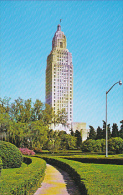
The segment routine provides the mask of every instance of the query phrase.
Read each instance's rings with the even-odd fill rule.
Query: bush
[[[2,141],[0,141],[0,155],[2,159],[3,167],[4,168],[17,168],[21,166],[22,162],[22,155],[18,148],[14,145],[8,142]]]
[[[82,151],[87,152],[93,152],[94,150],[94,148],[95,140],[90,139],[85,141],[82,143]]]
[[[32,150],[27,149],[29,148],[19,148],[19,149],[23,155],[35,155],[35,152]]]
[[[109,151],[112,151],[117,154],[122,153],[123,153],[123,139],[119,137],[115,137],[110,139],[109,140],[108,144],[109,148]]]
[[[96,140],[88,139],[90,140],[87,140],[82,143],[82,147],[81,148],[83,152],[104,152],[105,150],[105,140],[104,139],[100,139]]]
[[[35,147],[34,149],[33,149],[35,153],[42,153],[42,149],[40,148]]]
[[[105,152],[105,139],[101,139],[95,140],[90,139],[85,141],[82,144],[82,148],[81,148],[83,152]],[[108,141],[108,150],[111,152],[113,152],[117,154],[123,153],[123,139],[119,137],[113,137],[115,138],[110,138]]]

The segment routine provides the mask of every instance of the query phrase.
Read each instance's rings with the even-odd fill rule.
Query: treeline
[[[96,140],[88,139],[82,143],[82,147],[81,148],[83,152],[94,152],[105,153],[106,149],[106,143],[105,139],[98,139]],[[111,153],[117,153],[115,154],[123,153],[123,139],[119,137],[112,137],[114,138],[110,138],[108,141],[108,151]]]
[[[52,123],[56,124],[60,123],[64,125],[65,125],[67,120],[67,116],[65,110],[58,111],[57,115],[54,114],[53,110],[48,104],[44,104],[39,100],[37,99],[34,104],[31,99],[24,100],[20,98],[16,99],[13,103],[10,103],[10,98],[3,98],[5,99],[0,99],[0,139],[3,140],[8,141],[14,144],[18,147],[27,147],[39,151],[43,148],[44,149],[54,150],[61,149],[72,149],[76,148],[80,146],[80,141],[81,137],[80,132],[77,131],[71,135],[63,131],[54,131],[50,128],[50,124]]]
[[[106,135],[106,123],[107,122],[103,121],[103,128],[102,128],[98,126],[97,130],[95,130],[93,126],[89,126],[89,132],[88,139],[96,140],[99,139],[105,139]],[[113,137],[121,137],[123,140],[123,120],[119,123],[121,123],[120,129],[118,131],[118,127],[116,123],[113,123],[112,130],[111,132],[111,129],[110,124],[107,125],[108,139],[112,138]]]
[[[101,152],[101,153],[106,151],[106,143],[105,139],[106,135],[106,124],[104,120],[103,123],[103,128],[98,127],[96,131],[93,127],[94,126],[89,126],[89,134],[87,140],[82,143],[82,147],[81,147],[83,152]],[[111,131],[110,124],[107,125],[108,137],[108,149],[110,152],[117,153],[122,153],[123,151],[123,121],[121,121],[121,126],[119,131],[116,123],[113,124],[112,129],[112,133]]]

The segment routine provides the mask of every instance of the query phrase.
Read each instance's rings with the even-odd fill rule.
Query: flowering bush
[[[19,149],[23,155],[35,155],[35,152],[32,150],[27,149],[29,148],[19,148]]]

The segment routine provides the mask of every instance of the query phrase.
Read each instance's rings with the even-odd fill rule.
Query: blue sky
[[[99,126],[102,126],[102,120],[105,120],[105,92],[116,82],[123,79],[123,33],[123,22],[122,13],[123,1],[1,1],[0,4],[1,13],[0,26],[1,35],[0,42],[1,55],[0,80],[0,95],[2,98],[6,96],[12,98],[11,102],[20,97],[25,100],[31,97],[33,102],[38,99],[45,103],[45,79],[46,59],[51,50],[52,43],[52,39],[59,23],[59,20],[62,19],[61,27],[67,38],[67,48],[72,53],[74,70],[74,89],[73,94],[74,102],[74,122],[86,122],[87,126],[92,125],[95,129]],[[120,127],[120,122],[123,118],[123,86],[116,85],[110,92],[108,95],[108,123],[112,124],[117,123]]]

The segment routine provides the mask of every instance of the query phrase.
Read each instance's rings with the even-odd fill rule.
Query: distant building
[[[60,23],[57,27],[57,31],[56,31],[52,41],[52,49],[50,53],[47,58],[46,77],[46,95],[45,93],[46,103],[49,104],[53,109],[55,114],[57,114],[58,110],[60,110],[65,109],[65,110],[67,114],[67,123],[66,125],[60,124],[55,124],[53,122],[50,126],[51,129],[56,130],[63,130],[69,133],[72,128],[74,132],[75,131],[78,130],[82,132],[82,140],[84,140],[87,138],[86,123],[73,123],[73,73],[72,54],[68,51],[67,46],[67,42],[66,37],[62,31],[61,32],[61,27]]]
[[[86,140],[88,135],[89,130],[86,129],[86,123],[78,122],[73,122],[72,124],[72,128],[71,128],[75,134],[76,129],[77,130],[81,133],[82,139],[82,141]]]

